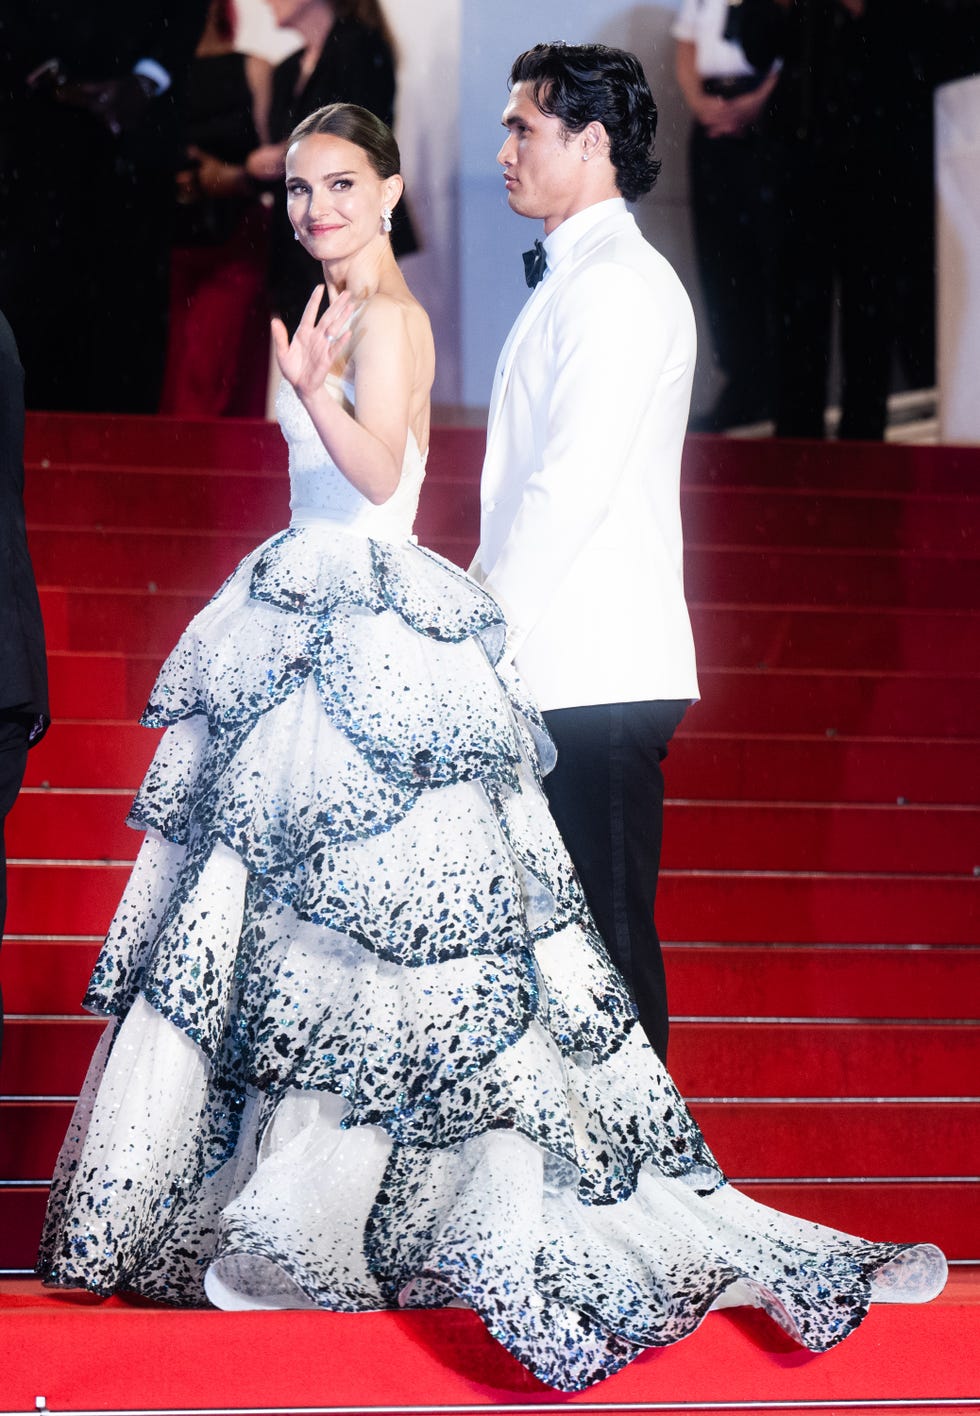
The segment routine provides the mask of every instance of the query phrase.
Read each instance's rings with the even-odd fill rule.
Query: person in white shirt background
[[[773,409],[771,351],[774,340],[772,266],[778,238],[773,185],[767,166],[759,125],[779,75],[778,65],[760,71],[750,64],[739,42],[741,0],[682,0],[672,32],[676,41],[675,73],[693,120],[689,146],[689,181],[696,254],[714,359],[724,381],[711,409],[691,426],[700,431],[719,431],[768,419]]]
[[[686,292],[668,262],[643,238],[625,203],[651,190],[660,166],[653,153],[658,111],[636,57],[602,45],[537,45],[514,61],[503,121],[508,134],[498,155],[511,209],[544,224],[544,238],[526,258],[529,283],[541,276],[506,342],[496,370],[481,488],[481,541],[471,572],[500,603],[509,621],[509,654],[542,709],[558,749],[558,765],[544,781],[548,799],[605,943],[634,992],[641,1024],[661,1059],[666,1055],[668,1023],[664,970],[653,914],[660,855],[664,786],[661,765],[673,732],[698,692],[693,638],[684,596],[679,484],[696,349],[694,318]]]

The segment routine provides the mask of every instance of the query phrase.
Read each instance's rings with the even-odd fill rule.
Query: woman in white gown
[[[86,1006],[110,1019],[58,1163],[38,1265],[46,1282],[196,1305],[357,1310],[456,1303],[474,1307],[494,1335],[547,1384],[574,1391],[614,1371],[642,1350],[689,1334],[712,1306],[753,1302],[815,1351],[834,1345],[860,1322],[872,1298],[925,1301],[942,1289],[946,1263],[934,1247],[869,1243],[759,1206],[729,1186],[673,1084],[640,1032],[624,985],[608,961],[539,790],[554,753],[539,717],[502,661],[504,626],[497,605],[458,569],[414,544],[411,532],[424,466],[434,356],[429,325],[392,258],[386,227],[402,187],[392,134],[365,110],[337,104],[300,124],[288,153],[289,214],[298,238],[321,261],[332,305],[316,325],[317,290],[293,341],[274,329],[283,380],[278,415],[290,449],[291,525],[249,555],[185,632],[163,668],[142,721],[167,728],[130,817],[147,835],[91,981]]]

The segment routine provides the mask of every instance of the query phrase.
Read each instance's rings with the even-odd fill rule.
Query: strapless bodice
[[[375,505],[357,491],[332,460],[293,386],[283,379],[276,400],[276,412],[289,452],[290,504],[292,525],[328,522],[344,530],[375,539],[398,542],[411,536],[424,475],[424,459],[410,430],[407,440],[400,481],[395,493],[383,505]],[[332,394],[348,408],[353,408],[354,388],[351,382],[331,377],[327,382]]]

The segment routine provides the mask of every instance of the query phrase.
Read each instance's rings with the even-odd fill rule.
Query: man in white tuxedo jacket
[[[603,46],[540,45],[515,60],[503,122],[508,134],[498,155],[511,209],[544,223],[544,241],[525,257],[529,285],[544,271],[509,335],[496,370],[482,480],[481,542],[471,571],[499,601],[509,621],[508,650],[543,711],[558,748],[558,764],[544,785],[609,952],[634,989],[641,1023],[661,1058],[667,1051],[667,1004],[662,962],[653,913],[661,845],[663,790],[661,762],[685,709],[698,695],[693,639],[684,596],[679,481],[696,349],[691,303],[671,266],[642,236],[625,204],[651,188],[660,164],[652,157],[657,108],[634,56]]]

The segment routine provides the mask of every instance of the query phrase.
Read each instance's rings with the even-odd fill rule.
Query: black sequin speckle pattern
[[[817,1352],[838,1343],[862,1318],[872,1295],[922,1300],[942,1288],[945,1262],[933,1247],[871,1244],[762,1207],[728,1185],[673,1083],[643,1039],[624,985],[609,963],[539,789],[554,752],[539,714],[502,658],[505,629],[495,603],[456,568],[407,541],[423,469],[412,441],[394,506],[370,508],[330,464],[303,410],[287,390],[281,405],[299,522],[254,551],[190,625],[162,669],[143,721],[167,729],[132,808],[132,823],[148,832],[91,980],[86,1005],[110,1020],[76,1110],[53,1183],[39,1266],[46,1281],[105,1294],[124,1289],[176,1304],[352,1309],[465,1303],[478,1311],[492,1333],[546,1383],[576,1391],[615,1371],[640,1351],[687,1336],[717,1300],[754,1303]]]

